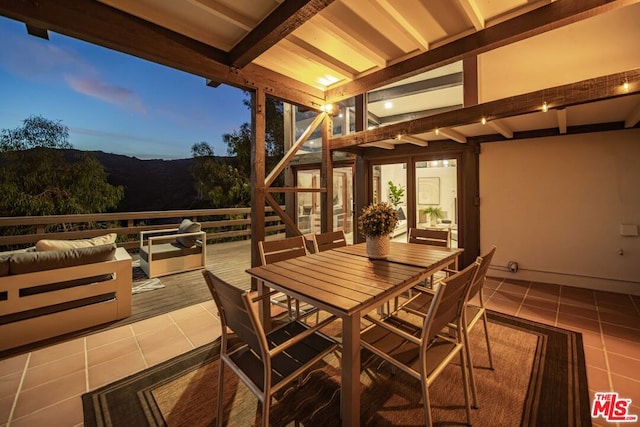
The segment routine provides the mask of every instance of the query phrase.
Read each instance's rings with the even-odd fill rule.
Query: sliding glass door
[[[443,160],[419,161],[415,163],[416,212],[417,228],[426,228],[449,229],[451,233],[451,247],[458,247],[458,212],[457,179],[457,159],[445,159]]]

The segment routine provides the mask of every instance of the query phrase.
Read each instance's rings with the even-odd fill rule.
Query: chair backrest
[[[476,261],[457,273],[445,279],[439,284],[425,320],[425,325],[422,338],[425,345],[432,341],[436,334],[438,333],[450,323],[462,324],[459,322],[466,304],[470,287],[476,275],[479,265],[480,264]]]
[[[262,265],[264,265],[297,257],[307,255],[305,240],[303,236],[297,236],[288,238],[276,240],[264,241],[259,241],[259,250],[262,262]]]
[[[447,228],[443,229],[429,229],[409,228],[408,242],[429,245],[447,247],[447,248],[451,246],[451,242],[450,229]]]
[[[226,352],[226,327],[231,330],[263,359],[265,358],[267,346],[265,334],[252,303],[248,292],[227,283],[207,270],[203,270],[203,275],[217,307],[219,312],[225,345],[223,345],[222,351]]]
[[[469,293],[469,298],[471,298],[478,293],[484,284],[487,272],[490,265],[493,257],[496,250],[496,246],[494,245],[484,254],[483,254],[477,259],[480,263],[475,279],[471,286]]]
[[[337,231],[327,232],[313,235],[314,247],[316,253],[340,247],[347,246],[347,244],[344,232],[345,231],[339,230]]]

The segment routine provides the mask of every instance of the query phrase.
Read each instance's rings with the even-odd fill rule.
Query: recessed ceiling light
[[[388,101],[384,103],[384,108],[387,109],[391,109],[393,107],[393,103],[389,101]]]

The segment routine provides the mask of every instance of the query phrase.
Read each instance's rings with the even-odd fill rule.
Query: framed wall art
[[[419,177],[418,180],[417,192],[418,196],[418,205],[440,205],[440,177]]]

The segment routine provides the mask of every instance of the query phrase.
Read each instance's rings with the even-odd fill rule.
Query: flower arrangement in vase
[[[389,254],[389,247],[390,235],[394,230],[399,219],[396,209],[388,203],[382,202],[372,204],[364,208],[358,218],[358,227],[362,234],[366,237],[367,245],[367,253],[370,258],[382,258]]]

